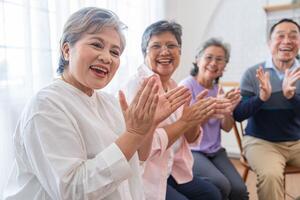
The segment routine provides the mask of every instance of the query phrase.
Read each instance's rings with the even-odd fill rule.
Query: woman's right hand
[[[154,124],[155,115],[158,102],[159,98],[158,93],[158,81],[156,76],[145,79],[141,87],[138,91],[132,102],[128,107],[124,94],[121,90],[119,93],[119,97],[120,103],[123,113],[125,120],[127,132],[135,135],[142,136],[146,135]]]
[[[181,120],[188,122],[191,126],[200,125],[206,122],[209,118],[223,115],[231,112],[231,103],[229,99],[223,98],[222,99],[213,97],[209,97],[205,98],[208,92],[209,91],[205,90],[198,94],[196,103],[190,106],[185,106],[182,116]]]
[[[215,113],[216,99],[217,98],[213,98],[209,97],[205,98],[208,92],[207,90],[203,90],[197,97],[197,102],[192,105],[185,104],[182,115],[180,119],[182,121],[189,124],[190,127],[195,126],[203,123]]]

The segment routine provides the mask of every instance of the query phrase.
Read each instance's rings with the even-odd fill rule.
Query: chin
[[[282,62],[290,62],[294,60],[296,58],[293,57],[291,58],[283,58],[279,60]]]
[[[108,84],[106,83],[96,83],[98,84],[93,84],[92,87],[92,89],[97,90],[102,89]]]
[[[173,71],[171,72],[165,72],[159,73],[160,75],[166,77],[167,76],[171,77],[173,73]]]

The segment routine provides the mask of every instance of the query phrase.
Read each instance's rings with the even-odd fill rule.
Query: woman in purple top
[[[194,163],[193,172],[195,176],[199,176],[209,180],[219,188],[223,196],[223,199],[236,200],[240,200],[249,199],[247,189],[239,174],[230,161],[224,148],[221,147],[221,138],[220,134],[222,129],[227,132],[231,130],[234,121],[231,115],[218,115],[211,118],[204,124],[202,124],[203,132],[202,140],[191,148],[194,158]],[[217,39],[213,38],[205,42],[197,53],[194,65],[190,76],[179,83],[189,88],[192,94],[191,105],[195,102],[197,95],[204,90],[208,90],[208,96],[219,98],[227,98],[232,101],[232,111],[240,100],[240,91],[237,89],[230,90],[225,95],[218,85],[218,80],[222,75],[226,65],[229,60],[230,54],[228,45]]]

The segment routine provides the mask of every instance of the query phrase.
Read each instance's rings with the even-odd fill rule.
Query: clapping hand
[[[288,99],[292,98],[295,94],[296,87],[295,85],[298,79],[299,81],[300,77],[300,68],[293,69],[295,70],[290,71],[287,69],[286,68],[285,75],[283,81],[282,88],[284,96]]]
[[[229,99],[231,104],[231,105],[230,109],[232,113],[233,111],[238,104],[241,100],[240,89],[238,88],[234,88],[230,90],[224,94],[224,98]]]
[[[159,89],[157,77],[153,76],[155,77],[150,77],[144,80],[141,87],[138,91],[131,104],[128,106],[124,93],[121,90],[119,93],[119,99],[125,120],[126,126],[127,131],[133,134],[143,136],[147,134],[149,130],[154,124],[155,115],[159,99],[158,92]]]
[[[260,66],[256,71],[256,77],[258,78],[259,84],[260,92],[259,96],[261,100],[265,102],[266,101],[270,98],[272,90],[272,88],[270,82],[270,76],[269,72],[264,72],[262,66]]]
[[[188,102],[191,96],[191,95],[188,88],[183,87],[185,86],[179,86],[181,87],[177,87],[164,94],[159,96],[159,99],[157,109],[154,120],[157,125],[169,116],[174,112],[181,106],[185,103]]]
[[[223,119],[225,116],[230,115],[231,115],[233,110],[240,100],[240,97],[239,90],[233,89],[228,92],[224,93],[223,89],[220,87],[219,87],[217,96],[215,98],[216,100],[216,104],[215,113],[213,116],[214,118]]]
[[[203,90],[197,97],[197,101],[192,105],[189,105],[189,102],[186,103],[184,107],[182,115],[180,119],[182,121],[186,123],[189,123],[189,126],[195,126],[203,123],[215,113],[216,99],[211,97],[209,97],[205,98],[208,92],[207,90]]]

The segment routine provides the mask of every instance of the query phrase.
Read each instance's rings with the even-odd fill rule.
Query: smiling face
[[[151,37],[148,44],[147,51],[145,58],[145,62],[147,66],[151,68],[154,72],[158,74],[163,82],[168,81],[178,66],[180,61],[180,48],[178,43],[174,35],[170,32],[164,32],[159,34],[151,36]]]
[[[197,65],[199,69],[198,76],[197,74],[197,79],[199,79],[212,82],[217,78],[222,76],[225,68],[226,64],[225,52],[223,48],[216,46],[208,46],[204,51],[200,58],[197,59]]]
[[[69,61],[69,65],[65,69],[63,73],[63,77],[66,81],[90,96],[93,92],[94,89],[100,89],[105,87],[111,80],[116,72],[118,68],[120,63],[121,47],[120,37],[116,30],[110,27],[104,27],[100,32],[91,34],[85,33],[82,36],[72,47],[66,42],[63,47],[63,52],[65,59]]]
[[[269,45],[273,59],[274,64],[277,66],[281,66],[282,63],[286,63],[290,65],[292,65],[296,56],[298,53],[300,45],[300,38],[299,31],[296,25],[292,23],[287,22],[283,22],[283,23],[277,25],[274,30],[271,36],[269,43]]]

